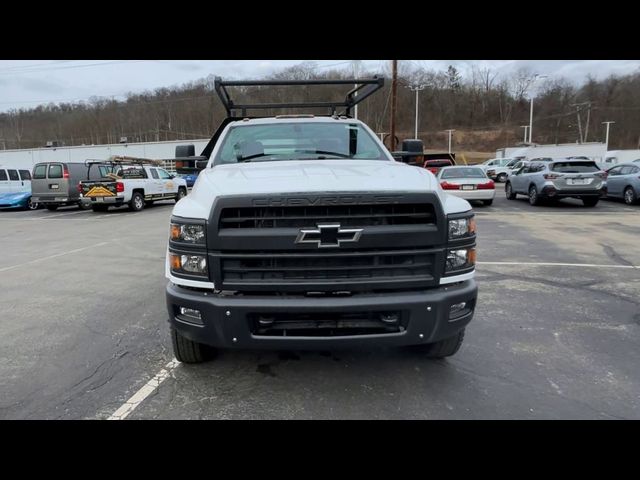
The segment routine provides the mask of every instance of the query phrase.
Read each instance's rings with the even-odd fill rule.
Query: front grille
[[[252,334],[257,336],[320,337],[327,337],[399,333],[405,331],[407,327],[407,322],[401,312],[393,311],[391,312],[354,312],[324,313],[320,312],[310,313],[259,313],[248,315],[249,325]]]
[[[339,223],[342,227],[353,226],[361,227],[370,226],[399,225],[418,225],[435,224],[436,217],[433,205],[425,203],[411,203],[409,204],[359,205],[302,206],[272,207],[239,207],[222,209],[218,229],[258,228],[302,228],[314,226],[318,223]]]
[[[424,250],[373,250],[349,252],[337,251],[330,252],[304,251],[266,252],[260,253],[226,252],[220,255],[223,285],[227,288],[248,290],[252,287],[261,286],[288,287],[323,286],[335,289],[343,285],[345,290],[350,290],[360,284],[394,287],[394,282],[409,282],[424,285],[434,280],[434,252]]]

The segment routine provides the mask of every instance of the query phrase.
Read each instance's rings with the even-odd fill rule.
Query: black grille
[[[369,285],[380,283],[392,288],[394,282],[406,281],[413,283],[433,282],[434,253],[423,250],[391,250],[385,251],[375,250],[373,251],[341,252],[306,252],[296,251],[255,253],[247,254],[242,252],[221,254],[220,258],[223,284],[227,287],[247,290],[252,286],[272,286],[285,288],[289,286],[321,285],[339,288],[341,284],[349,285],[343,289],[349,290],[360,282]]]
[[[306,313],[258,313],[249,315],[250,328],[253,335],[262,336],[344,336],[399,333],[407,329],[407,324],[401,312],[394,311],[390,312],[372,312],[354,312],[326,313],[322,312]]]
[[[367,226],[435,224],[436,215],[432,204],[422,203],[413,204],[353,205],[305,206],[269,207],[246,207],[226,208],[222,209],[219,224],[219,229],[255,228],[297,228],[312,227],[319,223],[338,223],[343,227],[352,226],[363,227]]]

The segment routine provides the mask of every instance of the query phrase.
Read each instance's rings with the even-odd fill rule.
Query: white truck
[[[153,160],[139,159],[124,157],[114,157],[107,161],[87,161],[87,179],[91,168],[96,168],[100,170],[102,176],[101,180],[84,180],[79,183],[78,188],[83,202],[90,204],[93,211],[106,211],[111,206],[119,207],[127,204],[132,211],[139,211],[156,201],[173,199],[177,202],[187,194],[187,186],[185,180],[169,173]]]
[[[208,359],[216,348],[271,349],[323,349],[377,346],[412,346],[432,359],[454,355],[461,346],[466,325],[472,320],[478,298],[475,280],[475,217],[469,202],[446,193],[428,170],[397,162],[368,125],[350,117],[351,108],[383,85],[383,79],[313,80],[304,84],[360,84],[340,102],[235,105],[228,94],[227,86],[301,85],[301,81],[224,82],[217,77],[214,85],[229,115],[195,162],[202,170],[190,195],[177,203],[172,212],[165,267],[167,308],[174,353],[180,362],[195,363]],[[329,115],[285,115],[263,118],[249,117],[246,110],[262,108],[306,108],[329,108]]]
[[[511,171],[511,167],[519,161],[515,158],[494,158],[477,165],[484,170],[488,177],[499,182],[505,182],[508,176]]]

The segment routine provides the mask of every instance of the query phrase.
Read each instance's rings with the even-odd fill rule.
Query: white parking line
[[[58,257],[75,253],[89,249],[102,246],[112,242],[101,242],[99,243],[80,248],[60,253],[37,259],[32,260],[21,264],[0,268],[0,272],[4,272],[27,265],[39,262]]]
[[[613,268],[634,269],[640,269],[640,265],[636,266],[632,265],[599,264],[585,264],[563,263],[541,262],[477,262],[478,265],[506,265],[529,266],[556,266],[579,267]]]
[[[108,418],[108,420],[123,420],[131,413],[151,394],[157,389],[160,385],[180,363],[179,361],[174,358],[157,374],[150,380],[131,397]]]
[[[79,210],[81,211],[68,212],[55,214],[32,218],[29,220],[50,219],[55,218],[63,216],[67,216],[80,214],[87,213],[87,211],[83,210]]]

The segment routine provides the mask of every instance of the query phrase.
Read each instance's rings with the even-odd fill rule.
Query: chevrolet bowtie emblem
[[[363,229],[342,229],[340,224],[317,224],[317,229],[301,229],[294,243],[312,243],[317,244],[318,248],[339,247],[341,243],[352,242],[357,242],[361,235]]]

